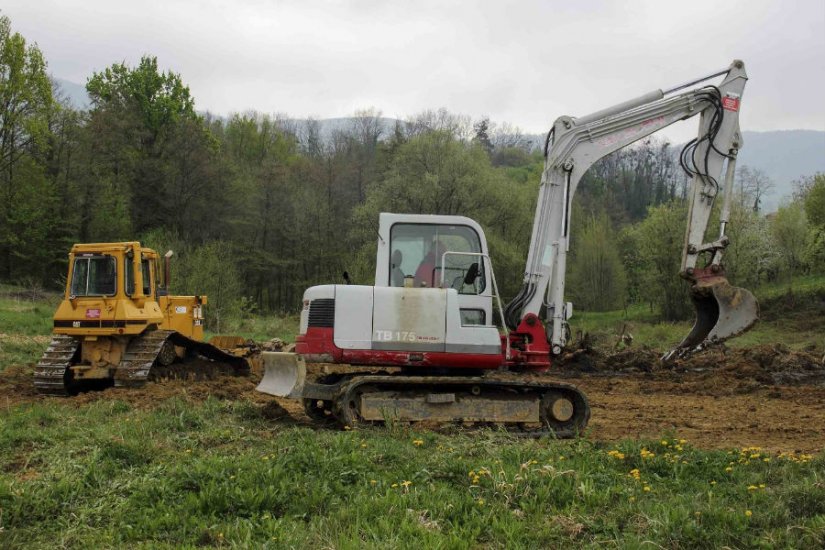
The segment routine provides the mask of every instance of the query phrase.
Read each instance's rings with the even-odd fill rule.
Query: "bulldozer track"
[[[224,374],[248,375],[249,367],[245,359],[225,352],[208,344],[190,339],[172,330],[151,330],[133,339],[128,345],[120,362],[114,371],[113,382],[116,387],[141,387],[149,380],[162,377],[175,378],[186,378],[200,370],[213,372],[217,370]],[[65,396],[74,394],[81,390],[95,387],[92,382],[73,381],[70,370],[81,344],[79,339],[65,335],[55,335],[34,370],[34,385],[38,392],[45,395]],[[163,365],[157,363],[163,351],[170,364],[174,358],[174,350],[169,344],[184,348],[188,356],[200,355],[218,363],[214,369],[197,368],[192,370],[185,362]]]
[[[188,368],[186,362],[167,365],[155,364],[165,345],[169,343],[185,349],[187,355],[197,354],[216,362],[230,365],[229,369],[223,369],[229,374],[248,374],[249,368],[246,359],[225,352],[209,344],[190,339],[177,332],[168,330],[155,330],[140,336],[130,343],[115,373],[115,387],[141,387],[149,380],[165,377],[172,378],[186,378],[200,370]]]
[[[49,395],[69,395],[69,389],[67,385],[67,377],[68,369],[79,347],[79,341],[70,336],[62,335],[55,335],[34,370],[34,384],[37,391],[42,394]]]
[[[142,387],[149,378],[150,372],[166,341],[173,335],[175,331],[163,330],[152,330],[144,333],[130,342],[122,359],[116,370],[114,377],[114,383],[116,387]]]

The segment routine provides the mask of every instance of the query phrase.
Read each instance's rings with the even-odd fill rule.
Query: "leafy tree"
[[[0,15],[0,274],[6,278],[35,274],[42,279],[46,249],[45,245],[53,230],[55,220],[46,214],[52,211],[54,191],[44,172],[42,160],[48,146],[49,118],[54,108],[51,84],[46,73],[46,63],[37,45],[27,45],[24,37],[11,31],[11,23],[8,17]]]
[[[687,286],[679,274],[684,237],[684,226],[687,215],[686,207],[676,201],[650,208],[647,218],[632,228],[628,237],[632,238],[636,252],[633,260],[643,266],[641,273],[643,281],[639,288],[641,298],[650,303],[657,305],[663,318],[669,320],[680,320],[688,318],[690,314]]]
[[[141,138],[148,145],[153,145],[163,134],[180,120],[197,118],[194,109],[194,101],[179,75],[169,71],[160,73],[156,57],[144,56],[136,68],[130,68],[124,63],[115,64],[98,73],[94,73],[85,86],[95,109],[135,110],[139,114],[142,125],[146,132]]]
[[[808,228],[808,222],[804,207],[797,200],[778,209],[772,223],[772,232],[778,246],[780,261],[780,270],[787,274],[789,285],[791,284],[793,275],[797,274],[804,266],[804,257],[808,244],[809,233]]]
[[[825,229],[825,174],[820,173],[814,176],[810,185],[807,189],[804,198],[804,209],[811,224],[818,228]]]
[[[584,310],[605,311],[622,307],[626,296],[626,278],[613,230],[607,215],[589,216],[581,233],[575,236],[575,252],[569,270],[568,280],[572,298]]]
[[[206,240],[215,236],[202,233],[205,221],[214,218],[216,203],[207,199],[211,195],[220,195],[226,183],[218,154],[218,145],[205,122],[194,112],[194,101],[180,76],[170,71],[160,72],[156,57],[144,56],[136,67],[130,68],[124,63],[116,64],[90,76],[86,86],[92,101],[89,125],[94,171],[98,185],[108,186],[110,194],[127,200],[131,228],[139,232],[168,224],[188,235]],[[101,209],[101,222],[106,225],[115,213]]]

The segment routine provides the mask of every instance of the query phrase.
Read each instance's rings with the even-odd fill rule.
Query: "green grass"
[[[258,341],[267,341],[277,337],[285,342],[293,343],[299,328],[299,314],[288,314],[283,316],[271,315],[258,315],[240,320],[233,320],[228,323],[228,327],[221,333],[241,336]],[[215,334],[207,330],[206,341]]]
[[[0,396],[0,548],[106,547],[169,548],[201,546],[371,548],[537,548],[567,546],[761,547],[821,547],[825,542],[825,454],[812,457],[766,455],[759,451],[704,451],[675,441],[679,434],[666,434],[667,441],[625,441],[610,445],[585,438],[576,441],[524,440],[499,432],[417,433],[402,427],[345,431],[329,429],[313,430],[295,423],[277,405],[214,399],[198,402],[169,399],[136,405],[117,400],[99,400],[86,404],[64,399],[44,399],[9,406]],[[48,339],[52,305],[16,299],[7,294],[0,296],[0,370],[13,363],[32,364],[43,350],[36,339]],[[298,319],[261,318],[238,324],[249,335],[261,340],[281,335],[290,342]],[[656,324],[642,307],[630,314],[650,325],[637,334],[666,337],[671,326]],[[621,321],[621,312],[584,316],[596,328]],[[28,347],[10,348],[9,343],[28,340]]]
[[[37,359],[42,353],[48,343],[52,327],[52,317],[55,305],[47,301],[33,301],[0,294],[0,371],[4,370],[8,365],[24,365]]]
[[[701,451],[675,441],[626,441],[614,446],[587,441],[525,440],[490,431],[451,435],[410,432],[403,428],[343,431],[306,429],[272,421],[271,410],[250,403],[209,400],[197,405],[172,399],[147,412],[120,401],[101,401],[79,408],[54,400],[4,410],[0,437],[0,546],[6,548],[213,545],[346,548],[379,547],[469,548],[473,547],[530,548],[576,545],[637,547],[648,541],[667,547],[775,546],[818,547],[825,537],[825,456],[807,462],[752,452]],[[644,459],[642,448],[656,455]],[[615,448],[624,458],[608,455]],[[638,481],[630,473],[638,468]]]

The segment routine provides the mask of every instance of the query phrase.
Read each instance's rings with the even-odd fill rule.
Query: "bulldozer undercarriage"
[[[129,340],[122,353],[118,353],[116,344],[101,347],[116,349],[109,357],[120,357],[118,364],[88,364],[82,362],[82,339],[64,335],[55,335],[43,356],[35,368],[34,383],[38,393],[49,395],[73,395],[81,391],[111,387],[141,387],[149,380],[169,378],[196,378],[218,374],[248,375],[249,367],[245,359],[225,352],[211,345],[190,339],[177,332],[168,330],[151,330]],[[212,363],[193,368],[190,360],[199,356],[211,359]],[[98,340],[106,343],[106,336]]]
[[[586,396],[572,385],[554,382],[526,382],[499,380],[489,377],[439,376],[412,376],[401,374],[364,374],[330,375],[305,384],[302,392],[305,411],[310,418],[317,421],[335,422],[350,427],[394,422],[413,423],[457,424],[464,426],[502,426],[516,434],[534,437],[547,435],[560,438],[573,437],[582,432],[588,423],[590,411]]]

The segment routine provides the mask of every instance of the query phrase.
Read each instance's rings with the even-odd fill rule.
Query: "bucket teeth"
[[[696,312],[696,320],[688,336],[675,348],[661,358],[666,361],[698,350],[708,344],[721,342],[745,332],[757,322],[759,313],[757,300],[751,292],[745,289],[731,285],[725,277],[719,276],[698,281],[691,289],[691,296]]]

